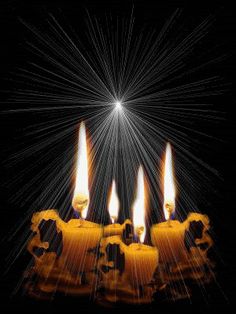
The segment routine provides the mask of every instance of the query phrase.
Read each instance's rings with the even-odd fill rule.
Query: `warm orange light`
[[[166,220],[169,220],[171,216],[175,209],[175,188],[174,181],[173,168],[172,159],[171,144],[167,143],[165,159],[164,170],[164,203],[163,205],[164,213]]]
[[[139,236],[140,242],[144,243],[143,242],[145,237],[146,230],[145,221],[145,196],[144,179],[144,175],[142,167],[140,166],[138,171],[137,188],[137,193],[135,201],[133,205],[133,222],[136,234]]]
[[[76,173],[76,180],[73,200],[72,203],[73,208],[77,211],[80,212],[82,217],[86,219],[89,202],[88,178],[88,161],[87,150],[86,135],[86,131],[84,122],[83,121],[80,125],[79,133],[78,150],[77,160]]]
[[[116,185],[115,180],[113,180],[112,185],[111,193],[110,197],[109,204],[108,208],[109,212],[112,222],[113,223],[117,220],[119,208],[119,201],[116,189]]]

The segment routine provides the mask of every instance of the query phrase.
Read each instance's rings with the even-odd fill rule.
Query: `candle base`
[[[53,295],[56,291],[74,295],[86,295],[95,293],[96,272],[98,247],[102,236],[102,228],[98,225],[88,221],[77,219],[72,219],[67,223],[63,221],[55,210],[46,210],[34,214],[32,218],[32,224],[31,229],[35,232],[35,236],[31,240],[28,245],[28,250],[33,256],[35,261],[34,265],[27,274],[28,279],[34,276],[37,276],[36,284],[31,287],[27,286],[31,294],[34,289],[42,291],[45,294]],[[50,243],[46,241],[42,241],[41,238],[40,226],[46,221],[53,221],[55,224],[57,238],[58,234],[62,233],[62,252],[58,255],[50,250]],[[41,250],[41,255],[36,254],[37,250]]]
[[[158,248],[160,252],[160,258],[158,278],[155,279],[167,287],[166,288],[173,299],[189,297],[190,293],[185,281],[189,280],[197,282],[201,284],[207,284],[212,280],[213,274],[212,270],[213,264],[206,254],[213,243],[209,235],[208,230],[210,229],[208,216],[196,213],[190,213],[185,221],[182,223],[175,221],[171,221],[171,227],[167,223],[167,222],[154,225],[151,230],[151,235],[152,241]],[[200,225],[200,230],[192,230],[192,224],[196,224],[196,223]],[[186,244],[190,247],[187,249]]]
[[[140,243],[134,243],[128,246],[124,244],[120,236],[114,236],[110,237],[104,238],[101,241],[100,251],[102,256],[99,260],[99,268],[102,274],[100,286],[105,290],[105,294],[101,295],[106,302],[144,303],[150,303],[152,299],[152,296],[155,290],[151,283],[152,278],[158,263],[158,254],[157,249]]]
[[[35,233],[28,245],[28,249],[34,258],[34,264],[26,273],[26,287],[28,294],[37,298],[48,299],[53,298],[56,292],[62,293],[66,295],[89,297],[104,305],[110,305],[115,302],[119,302],[135,304],[139,303],[143,304],[151,302],[154,294],[159,296],[163,293],[172,300],[189,297],[190,293],[187,282],[191,281],[200,284],[207,284],[213,277],[212,264],[208,258],[207,253],[212,244],[209,234],[209,220],[207,216],[192,212],[182,224],[171,221],[171,232],[176,228],[180,231],[184,230],[185,238],[187,234],[193,241],[186,241],[191,244],[188,249],[184,245],[184,258],[180,258],[177,263],[161,258],[158,265],[158,252],[156,248],[138,243],[126,244],[124,234],[101,238],[103,231],[100,225],[84,220],[73,219],[66,223],[60,218],[55,210],[48,210],[33,214],[31,230]],[[53,222],[55,231],[48,229],[45,222]],[[195,230],[196,224],[200,227],[200,232]],[[45,234],[41,234],[44,225]]]

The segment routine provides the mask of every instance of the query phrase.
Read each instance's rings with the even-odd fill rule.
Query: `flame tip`
[[[173,170],[172,157],[172,153],[171,146],[169,142],[167,142],[165,157],[164,172],[164,201],[163,208],[166,220],[169,220],[171,216],[175,209],[175,192],[174,179]]]
[[[86,130],[84,121],[83,120],[80,124],[79,130],[78,147],[77,157],[76,174],[76,179],[74,192],[74,196],[72,201],[72,205],[75,210],[81,212],[81,217],[86,218],[88,208],[89,204],[89,199],[88,176],[88,160],[87,149],[86,134]]]
[[[140,165],[138,169],[137,182],[137,191],[136,198],[133,205],[133,220],[135,231],[140,240],[141,243],[145,242],[144,241],[146,231],[145,220],[145,193],[144,180],[144,176],[143,167]]]
[[[111,220],[113,224],[116,220],[118,216],[118,213],[120,205],[118,197],[116,187],[116,183],[114,178],[112,181],[112,183],[109,202],[108,208]]]

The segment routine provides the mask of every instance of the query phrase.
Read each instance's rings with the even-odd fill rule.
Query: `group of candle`
[[[114,265],[114,260],[110,263],[107,248],[108,246],[117,245],[124,257],[124,274],[131,286],[135,288],[149,284],[159,264],[177,266],[182,263],[186,263],[190,257],[184,245],[185,233],[188,229],[191,221],[201,221],[206,232],[209,226],[209,222],[207,216],[195,213],[191,213],[186,221],[182,223],[176,220],[170,220],[175,208],[175,189],[173,171],[171,147],[169,143],[167,145],[164,164],[164,203],[163,208],[166,220],[166,222],[159,223],[152,226],[150,231],[152,246],[143,244],[146,232],[145,219],[145,193],[144,174],[141,165],[139,168],[137,178],[136,198],[133,204],[132,221],[127,219],[122,225],[116,222],[118,216],[119,206],[119,200],[117,194],[115,181],[113,179],[108,208],[112,224],[104,226],[86,220],[89,203],[88,172],[88,165],[85,124],[82,121],[79,132],[78,153],[76,175],[76,181],[72,205],[75,211],[79,212],[81,218],[77,219],[72,219],[66,223],[60,218],[55,210],[48,210],[35,213],[32,219],[32,230],[36,232],[36,237],[32,239],[28,246],[29,251],[34,255],[38,269],[40,269],[41,276],[45,277],[45,273],[42,275],[43,270],[47,269],[47,277],[49,260],[44,261],[34,254],[34,247],[48,248],[49,244],[40,240],[40,233],[39,226],[42,221],[53,220],[56,222],[57,230],[62,233],[62,237],[63,247],[59,262],[53,254],[47,256],[53,259],[54,270],[58,269],[57,274],[60,273],[60,278],[62,278],[61,272],[65,270],[73,277],[77,278],[83,273],[92,273],[96,267],[109,266]],[[138,243],[127,243],[123,235],[127,225],[132,225],[134,234],[138,239]],[[195,250],[194,257],[198,263],[203,254]],[[197,242],[206,241],[210,246],[210,241],[205,235],[202,240],[200,237]],[[103,273],[104,278],[109,278],[109,275]],[[102,254],[100,258],[98,253],[99,249]],[[69,279],[67,275],[66,280],[68,284]],[[44,257],[48,254],[45,250]]]

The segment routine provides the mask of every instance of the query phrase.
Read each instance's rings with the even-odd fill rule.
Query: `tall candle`
[[[185,258],[185,250],[184,241],[185,229],[185,225],[175,220],[171,220],[171,216],[175,209],[175,191],[173,171],[171,147],[169,143],[167,145],[165,158],[164,171],[164,203],[163,208],[165,217],[167,221],[152,226],[151,231],[151,238],[152,242],[159,250],[160,258],[160,262],[165,263],[176,263],[184,258]]]
[[[92,270],[95,265],[96,255],[93,251],[99,244],[103,231],[101,226],[92,222],[81,219],[71,219],[65,226],[63,233],[63,250],[62,254],[65,260],[66,266],[72,271],[79,272]],[[88,175],[88,161],[86,137],[86,132],[85,125],[82,121],[80,125],[79,134],[78,149],[76,173],[76,181],[73,200],[72,201],[72,205],[75,211],[79,212],[84,219],[86,219],[89,202]]]

